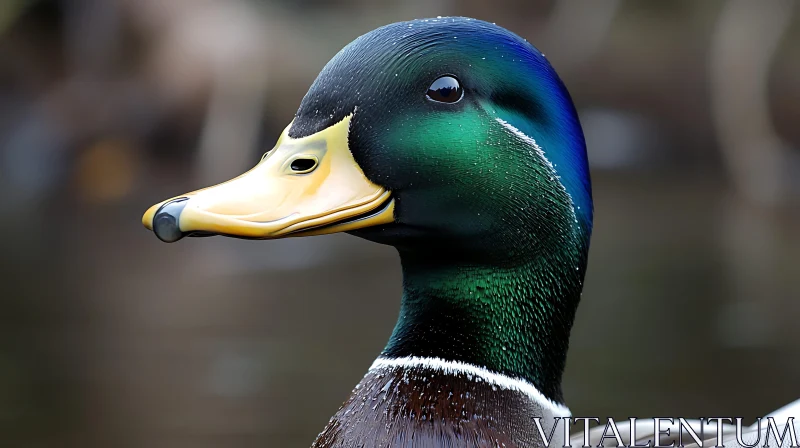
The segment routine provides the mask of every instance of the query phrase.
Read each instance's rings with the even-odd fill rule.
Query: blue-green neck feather
[[[531,382],[551,400],[562,402],[560,382],[566,358],[570,331],[581,292],[592,225],[592,199],[585,144],[578,117],[567,90],[543,54],[520,37],[493,24],[466,18],[443,18],[397,23],[374,30],[350,43],[326,65],[304,99],[288,134],[295,138],[319,132],[353,113],[348,141],[354,158],[370,180],[391,190],[396,202],[394,224],[357,232],[359,236],[398,247],[404,268],[404,291],[400,318],[384,355],[390,357],[425,356],[466,362]],[[425,94],[430,84],[443,75],[455,76],[464,88],[463,100],[445,105],[427,100]]]

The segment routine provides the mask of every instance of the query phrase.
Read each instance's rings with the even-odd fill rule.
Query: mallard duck
[[[543,54],[525,40],[494,24],[467,18],[441,18],[395,23],[367,33],[346,46],[324,67],[276,144],[252,170],[223,184],[181,195],[156,204],[145,213],[142,222],[162,240],[171,243],[185,236],[221,235],[257,239],[309,236],[343,232],[397,248],[403,266],[403,292],[399,319],[385,349],[315,441],[313,447],[472,446],[530,447],[547,445],[562,446],[569,435],[554,430],[556,418],[570,416],[560,388],[571,328],[580,301],[592,227],[592,195],[583,133],[569,93]]]
[[[541,435],[529,416],[542,416],[545,431],[552,417],[569,415],[560,390],[570,331],[581,294],[592,226],[592,199],[584,138],[570,95],[543,54],[523,39],[499,26],[467,18],[444,18],[395,23],[363,35],[345,47],[324,67],[276,144],[252,170],[228,182],[166,200],[148,209],[142,220],[163,241],[210,234],[259,239],[305,236],[344,232],[398,248],[404,276],[400,316],[387,346],[315,442],[314,447],[357,446],[417,446],[464,445],[537,446]]]

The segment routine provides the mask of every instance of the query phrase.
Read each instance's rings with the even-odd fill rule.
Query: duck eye
[[[463,90],[458,80],[451,76],[441,76],[432,83],[427,92],[427,98],[432,101],[444,103],[457,103],[463,96]]]

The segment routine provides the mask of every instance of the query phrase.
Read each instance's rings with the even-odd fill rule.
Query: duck
[[[570,93],[544,54],[524,39],[495,24],[469,18],[417,19],[383,26],[353,40],[324,66],[277,142],[251,170],[227,182],[167,199],[148,208],[141,221],[164,243],[184,238],[217,235],[250,239],[302,237],[344,232],[377,243],[393,246],[399,254],[403,277],[399,316],[387,345],[311,446],[316,447],[512,447],[563,446],[570,441],[567,431],[555,430],[559,420],[570,417],[561,386],[573,321],[581,298],[593,224],[593,202],[585,139]]]
[[[585,141],[571,96],[543,53],[522,38],[497,25],[469,18],[437,18],[395,23],[374,30],[349,43],[325,65],[276,143],[251,170],[228,182],[175,197],[151,206],[143,216],[143,224],[165,243],[188,236],[221,235],[240,238],[263,239],[310,236],[343,232],[397,248],[403,270],[403,290],[398,321],[384,350],[314,442],[313,447],[474,446],[541,447],[540,431],[529,416],[537,416],[548,435],[556,418],[569,416],[561,388],[571,327],[581,295],[592,227],[593,208]]]

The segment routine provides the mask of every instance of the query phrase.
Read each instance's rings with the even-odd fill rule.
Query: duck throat
[[[403,297],[398,321],[388,344],[381,357],[387,359],[408,357],[431,358],[468,364],[529,383],[552,402],[563,404],[561,379],[566,360],[570,332],[580,297],[586,264],[585,251],[577,248],[527,258],[522,262],[488,266],[474,263],[462,263],[445,256],[415,251],[400,251],[403,270]]]

